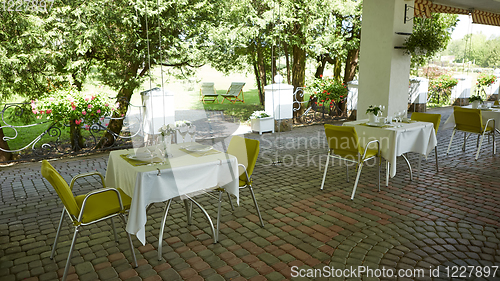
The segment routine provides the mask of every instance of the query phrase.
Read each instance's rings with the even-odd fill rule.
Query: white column
[[[357,118],[361,119],[368,118],[365,112],[369,105],[385,105],[387,110],[382,114],[394,116],[395,112],[407,109],[410,65],[410,56],[405,54],[403,49],[395,49],[394,46],[402,46],[407,36],[396,34],[396,32],[412,33],[413,19],[404,23],[405,3],[414,7],[414,1],[396,0],[364,0],[363,6],[360,54]],[[414,9],[410,8],[408,13],[412,18]]]

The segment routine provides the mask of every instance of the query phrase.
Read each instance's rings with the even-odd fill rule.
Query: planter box
[[[251,119],[251,127],[252,131],[256,132],[260,132],[258,133],[261,134],[264,132],[270,132],[274,133],[274,118],[272,117],[264,117],[266,118],[261,118]]]

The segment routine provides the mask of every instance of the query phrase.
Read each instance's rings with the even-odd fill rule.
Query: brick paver
[[[147,245],[143,245],[133,236],[139,267],[133,268],[122,223],[117,223],[119,243],[114,242],[110,224],[103,222],[83,229],[78,238],[68,280],[267,280],[290,280],[293,266],[305,270],[327,266],[343,269],[353,266],[364,265],[372,269],[426,269],[426,277],[417,280],[429,280],[429,271],[439,266],[440,280],[446,280],[444,266],[500,266],[500,206],[499,155],[491,156],[491,142],[484,141],[479,160],[474,161],[475,141],[471,141],[464,153],[461,149],[461,138],[455,138],[450,154],[445,153],[452,130],[439,130],[438,137],[439,174],[435,172],[434,151],[423,161],[420,177],[411,181],[404,161],[398,159],[397,175],[378,193],[376,186],[376,168],[368,167],[363,169],[355,199],[350,200],[355,173],[350,169],[351,181],[345,182],[345,167],[337,165],[329,168],[324,191],[319,190],[326,152],[322,125],[314,125],[280,133],[281,146],[274,145],[276,134],[251,134],[246,137],[261,139],[261,151],[254,173],[254,189],[266,226],[260,228],[252,200],[245,189],[241,192],[240,203],[232,213],[229,204],[224,203],[219,243],[213,244],[206,221],[200,212],[193,212],[193,225],[187,226],[183,204],[173,204],[165,228],[163,260],[157,261],[158,231],[164,204],[154,204],[149,211],[146,232]],[[65,221],[54,260],[49,257],[62,207],[55,191],[40,175],[40,162],[33,162],[4,167],[0,171],[0,280],[52,280],[61,277],[73,231],[73,227]],[[89,171],[106,172],[107,153],[89,156],[54,160],[53,164],[68,182],[79,173]],[[93,189],[98,179],[86,178],[75,185],[75,193],[84,193]],[[216,213],[216,202],[208,196],[198,196],[198,200],[213,217]],[[449,108],[434,111],[442,113],[443,124],[451,112]],[[270,165],[277,154],[283,162],[281,166]],[[418,156],[410,153],[409,158],[415,170]],[[480,279],[493,280],[500,277],[498,271],[495,277]]]

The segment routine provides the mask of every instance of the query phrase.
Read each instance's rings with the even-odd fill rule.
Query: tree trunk
[[[265,100],[264,96],[263,87],[261,84],[260,78],[259,77],[259,73],[257,63],[255,59],[255,55],[252,55],[252,61],[254,73],[257,85],[258,90],[259,100],[261,105],[265,105]]]
[[[315,78],[319,78],[323,76],[323,75],[327,60],[326,55],[321,55],[317,57],[318,66],[316,70],[315,77]]]
[[[359,53],[359,49],[355,49],[353,50],[349,50],[347,56],[346,62],[345,64],[344,81],[345,83],[349,82],[353,80],[355,76],[358,64]]]
[[[127,113],[130,100],[134,90],[138,87],[136,83],[131,83],[131,80],[135,79],[138,74],[139,66],[144,62],[140,61],[136,61],[130,65],[127,72],[127,76],[124,78],[123,87],[119,90],[116,98],[119,105],[113,114],[112,118],[108,125],[108,130],[104,136],[103,136],[95,148],[98,149],[105,147],[109,147],[113,145],[115,141],[115,138],[113,134],[119,135],[122,129],[124,120],[123,118]],[[139,75],[141,77],[147,73],[149,66],[145,66]]]
[[[262,89],[261,96],[262,102],[263,100],[262,105],[265,105],[265,101],[264,88],[267,84],[267,79],[265,63],[263,53],[260,49],[261,49],[258,45],[256,49],[257,53],[257,62],[258,78]]]
[[[288,49],[288,44],[285,42],[283,42],[283,46],[284,50],[286,65],[286,83],[289,84],[290,84],[291,80],[291,76],[290,61]]]
[[[117,102],[119,102],[119,107],[115,111],[108,125],[108,131],[101,139],[99,143],[97,144],[96,148],[98,149],[111,146],[114,144],[115,138],[113,134],[109,132],[110,131],[118,135],[119,135],[122,129],[124,120],[123,117],[127,113],[130,100],[133,93],[134,88],[125,86],[119,90],[117,97]]]
[[[70,122],[70,133],[71,147],[72,151],[78,152],[79,151],[83,148],[85,147],[84,141],[83,137],[81,133],[81,126],[80,124],[76,124],[74,119],[73,118]]]
[[[296,24],[294,28],[298,38],[302,38],[302,42],[295,43],[292,47],[293,54],[292,75],[292,84],[294,87],[294,91],[298,87],[303,87],[305,84],[305,73],[306,57],[306,53],[302,46],[305,46],[305,40],[301,30],[300,25]],[[304,111],[304,107],[300,107],[300,109],[294,112],[294,116],[298,117],[302,115]],[[297,99],[299,102],[303,102],[303,97],[298,96]],[[294,102],[294,107],[298,109],[298,104]]]
[[[11,152],[7,152],[3,150],[10,150],[8,143],[5,141],[4,140],[4,133],[2,128],[0,128],[0,162],[6,161],[13,160],[13,156]]]

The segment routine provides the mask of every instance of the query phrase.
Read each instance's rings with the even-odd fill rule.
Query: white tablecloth
[[[488,110],[481,110],[483,125],[485,125],[488,119],[494,119],[495,121],[495,127],[500,130],[500,108],[492,108]],[[449,118],[446,121],[441,128],[443,129],[454,128],[455,124],[454,114],[451,114]],[[462,108],[472,108],[470,105],[469,106],[465,106]]]
[[[128,195],[132,197],[132,201],[126,229],[130,234],[135,234],[140,241],[145,245],[145,226],[147,219],[146,208],[150,203],[161,202],[183,195],[192,195],[221,185],[230,193],[236,196],[239,203],[239,197],[238,176],[238,163],[236,157],[223,153],[212,154],[198,157],[179,150],[179,145],[172,145],[172,156],[165,165],[157,164],[150,166],[134,166],[121,157],[121,155],[134,153],[133,149],[112,151],[109,156],[105,180],[107,186],[119,187]],[[158,176],[158,168],[161,172]]]
[[[342,125],[347,126],[355,126],[360,143],[364,147],[370,141],[375,139],[380,141],[381,156],[390,163],[390,176],[393,177],[396,175],[396,158],[404,153],[411,152],[419,153],[426,156],[432,151],[437,144],[435,132],[432,123],[426,122],[402,123],[402,127],[390,127],[386,128],[378,127],[372,127],[364,125],[369,120],[357,120],[359,121],[346,122]]]

